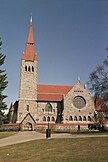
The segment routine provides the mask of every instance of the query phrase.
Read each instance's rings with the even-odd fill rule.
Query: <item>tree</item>
[[[1,67],[4,63],[6,56],[0,52],[0,124],[2,124],[4,121],[5,120],[5,116],[2,110],[5,110],[7,106],[5,102],[4,101],[4,100],[7,96],[3,94],[3,92],[7,86],[8,84],[7,77],[7,73],[6,75],[5,70],[2,70]],[[1,52],[1,44],[2,46],[1,38],[0,40],[0,50]]]
[[[89,81],[90,86],[91,85],[90,89],[93,93],[94,91],[95,96],[97,96],[101,97],[106,105],[107,107],[108,105],[108,55],[101,65],[98,65],[94,71],[90,74]]]

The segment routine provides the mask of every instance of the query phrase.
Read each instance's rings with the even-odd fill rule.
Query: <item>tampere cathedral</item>
[[[70,86],[50,85],[42,85],[37,83],[38,79],[38,58],[35,50],[33,33],[32,22],[32,18],[31,18],[25,50],[22,55],[21,64],[20,78],[19,97],[18,101],[11,107],[10,112],[10,123],[18,123],[21,125],[21,129],[24,130],[28,130],[30,129],[35,130],[36,125],[40,126],[45,125],[48,123],[55,125],[59,124],[64,126],[69,125],[73,127],[78,126],[76,125],[84,126],[88,126],[88,124],[92,123],[92,119],[94,114],[95,107],[94,109],[94,102],[92,97],[90,93],[87,91],[86,86],[81,85],[80,79],[77,79],[77,80],[74,86]]]

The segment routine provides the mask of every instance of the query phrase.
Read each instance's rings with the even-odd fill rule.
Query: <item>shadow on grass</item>
[[[62,133],[60,134],[64,133],[68,133],[74,135],[81,135],[79,134],[83,135],[81,134],[85,135],[83,134],[88,135],[95,135],[108,134],[108,131],[104,131],[94,130],[87,131],[89,130],[85,131],[56,131],[51,133],[60,133],[58,134]]]

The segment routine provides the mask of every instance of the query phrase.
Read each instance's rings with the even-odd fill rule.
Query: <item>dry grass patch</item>
[[[93,161],[100,162],[107,162],[108,160],[108,150],[107,152],[108,144],[108,138],[104,137],[100,138],[91,138],[71,139],[50,139],[33,141],[25,143],[8,146],[0,148],[0,162],[45,162],[95,162]]]
[[[0,132],[0,139],[3,138],[10,136],[11,136],[17,133],[18,132]]]

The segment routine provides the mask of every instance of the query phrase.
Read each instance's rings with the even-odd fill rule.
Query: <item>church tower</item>
[[[22,123],[20,122],[24,119],[27,114],[30,114],[34,119],[35,121],[37,112],[36,114],[37,102],[36,104],[37,96],[37,71],[38,61],[37,56],[35,52],[34,41],[33,31],[32,22],[32,18],[31,16],[29,30],[27,39],[25,51],[23,53],[21,63],[20,81],[19,99],[18,110],[17,119],[17,123]]]

